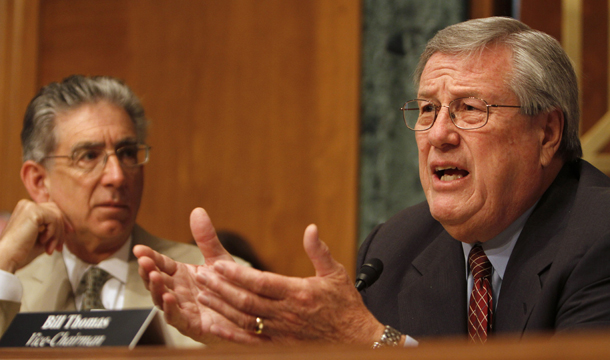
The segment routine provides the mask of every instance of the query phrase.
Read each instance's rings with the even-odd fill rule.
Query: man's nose
[[[125,171],[114,151],[111,153],[107,153],[107,159],[102,170],[102,180],[104,183],[111,184],[117,186],[123,183],[125,179]]]
[[[432,127],[428,131],[428,137],[431,144],[437,148],[444,148],[451,145],[455,146],[459,144],[459,135],[457,131],[458,129],[452,121],[448,105],[442,105],[438,113],[435,121]]]

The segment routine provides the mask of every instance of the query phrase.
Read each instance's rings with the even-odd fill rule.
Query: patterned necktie
[[[111,276],[111,275],[104,270],[96,267],[91,267],[83,276],[77,290],[77,294],[83,294],[81,311],[88,311],[94,309],[105,309],[101,299],[101,290],[105,283]]]
[[[492,300],[491,273],[492,266],[480,245],[476,245],[471,249],[468,260],[469,266],[474,279],[473,289],[471,293],[468,320],[468,328],[470,340],[476,343],[486,343],[488,332],[491,332],[492,324],[493,305]]]

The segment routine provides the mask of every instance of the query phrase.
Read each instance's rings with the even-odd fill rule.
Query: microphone
[[[356,279],[355,286],[358,291],[361,291],[370,286],[378,279],[383,270],[383,264],[380,260],[376,258],[372,258],[363,264],[358,275]]]

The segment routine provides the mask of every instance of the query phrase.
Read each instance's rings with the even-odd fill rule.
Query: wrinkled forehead
[[[55,119],[54,135],[56,142],[56,149],[63,148],[67,149],[72,148],[80,144],[103,145],[108,144],[113,145],[120,142],[124,142],[131,139],[135,142],[137,137],[135,125],[125,110],[122,108],[106,101],[101,101],[94,103],[90,103],[84,104],[75,108],[65,110],[58,113]]]
[[[477,68],[486,67],[489,62],[497,63],[500,62],[505,65],[503,69],[502,73],[507,74],[512,71],[513,51],[508,45],[493,43],[482,47],[470,50],[450,52],[438,51],[434,52],[427,60],[417,81],[417,85],[431,61],[433,58],[443,57],[451,59],[451,61],[461,65],[465,68],[475,69]]]
[[[480,97],[483,93],[512,93],[509,85],[512,71],[512,52],[505,47],[497,47],[475,52],[450,54],[439,52],[434,53],[427,62],[424,68],[419,82],[418,95],[433,93],[448,86],[455,91],[464,92],[463,96],[471,96]],[[481,89],[481,94],[476,93]]]

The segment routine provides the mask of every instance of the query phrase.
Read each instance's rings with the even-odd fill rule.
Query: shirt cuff
[[[9,301],[20,303],[22,298],[23,292],[23,288],[19,278],[15,275],[9,272],[0,269],[0,300]]]
[[[406,336],[405,341],[403,345],[405,347],[417,347],[419,344],[419,342],[413,338],[407,335]]]

